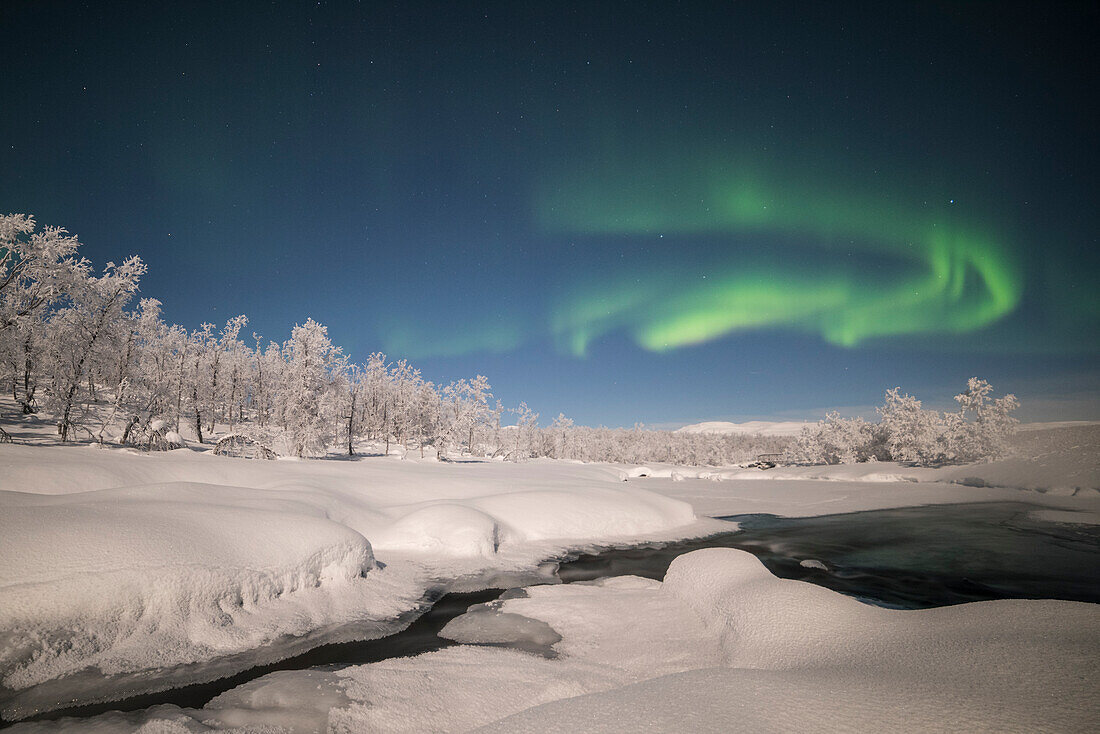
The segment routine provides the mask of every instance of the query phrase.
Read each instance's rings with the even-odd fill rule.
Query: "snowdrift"
[[[370,542],[353,530],[321,517],[236,506],[219,497],[219,486],[191,485],[189,501],[164,501],[182,487],[171,484],[158,487],[161,500],[147,499],[133,492],[102,491],[82,494],[76,502],[58,498],[31,506],[6,505],[0,519],[0,623],[9,642],[0,651],[4,687],[21,689],[93,665],[106,674],[168,666],[263,644],[283,634],[299,634],[336,620],[323,595],[331,589],[352,590],[375,565]]]
[[[74,700],[88,702],[193,682],[216,671],[222,675],[298,652],[306,643],[387,634],[409,623],[431,590],[503,575],[533,574],[541,561],[577,547],[702,533],[690,505],[620,483],[613,470],[572,465],[443,464],[382,458],[357,462],[257,462],[186,451],[146,454],[118,449],[0,446],[0,643],[0,710],[7,719]]]
[[[525,732],[570,731],[601,732],[1083,731],[1092,729],[1100,714],[1093,687],[1100,670],[1100,605],[1054,601],[994,601],[917,611],[879,609],[807,583],[776,579],[750,554],[730,548],[690,552],[674,561],[664,583],[636,577],[611,578],[587,584],[530,587],[488,607],[477,607],[448,625],[454,637],[478,644],[329,671],[286,671],[254,680],[215,699],[200,711],[164,706],[135,715],[108,714],[85,722],[90,730],[134,731],[140,728],[187,731],[280,726],[294,732]],[[492,646],[513,641],[537,648],[552,646],[554,657]]]

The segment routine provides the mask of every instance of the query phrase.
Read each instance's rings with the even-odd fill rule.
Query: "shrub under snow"
[[[878,460],[890,460],[925,466],[984,461],[1001,457],[1007,452],[1009,440],[1019,422],[1010,414],[1020,405],[1014,394],[992,399],[992,385],[974,376],[968,382],[967,390],[955,397],[961,408],[959,412],[944,412],[924,409],[920,400],[895,388],[886,392],[884,404],[876,410],[882,418],[878,424],[869,423],[860,418],[844,418],[833,412],[816,425],[803,429],[789,455],[797,462],[834,464]]]

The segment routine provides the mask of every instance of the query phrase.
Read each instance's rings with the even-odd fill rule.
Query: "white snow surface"
[[[1070,421],[1060,421],[1023,423],[1018,426],[1018,430],[1026,432],[1066,428],[1075,428],[1090,427],[1100,425],[1100,421],[1080,420],[1074,420]]]
[[[619,465],[620,478],[664,495],[690,503],[698,514],[716,517],[750,513],[770,513],[788,518],[922,505],[1001,501],[1025,502],[1053,509],[1094,513],[1100,511],[1100,463],[1092,453],[1083,451],[1075,454],[1029,459],[1014,458],[982,464],[936,468],[912,467],[890,462],[878,462],[829,466],[782,466],[766,470],[739,467],[713,468],[650,464],[642,468],[645,477],[639,477],[639,467]]]
[[[12,732],[83,731],[261,731],[274,724],[293,732],[616,732],[1087,731],[1100,717],[1094,686],[1100,671],[1100,605],[1055,601],[991,601],[918,611],[882,610],[811,584],[774,578],[753,555],[733,549],[709,549],[676,558],[663,583],[625,576],[588,584],[530,587],[527,597],[504,600],[501,612],[541,621],[560,634],[555,659],[499,648],[463,645],[421,655],[328,671],[287,671],[260,678],[220,696],[199,711],[160,706],[137,715],[109,714],[89,720],[18,726]]]
[[[677,428],[676,433],[703,434],[762,435],[767,436],[797,436],[803,428],[815,424],[803,421],[750,421],[739,423],[720,421],[706,421]]]
[[[696,516],[753,513],[802,516],[951,502],[1027,501],[1051,521],[1094,523],[1100,509],[1093,455],[919,470],[894,464],[759,469],[605,465],[545,461],[446,463],[392,457],[346,460],[268,462],[226,458],[185,449],[155,455],[117,449],[0,445],[0,708],[8,719],[71,697],[86,701],[228,674],[322,642],[386,634],[406,624],[430,587],[470,588],[517,577],[527,584],[539,562],[571,548],[698,535],[717,526]],[[1048,601],[986,602],[918,612],[880,610],[812,585],[775,579],[750,555],[726,549],[693,553],[676,560],[664,584],[632,577],[528,589],[529,597],[507,599],[491,618],[458,621],[451,630],[463,641],[553,643],[556,660],[511,649],[463,645],[420,656],[331,671],[288,671],[265,676],[221,695],[200,711],[161,706],[134,713],[18,725],[12,731],[303,731],[526,731],[1087,730],[1100,716],[1093,690],[1100,653],[1098,605]]]
[[[533,573],[539,562],[575,546],[699,535],[718,521],[698,521],[689,505],[619,481],[616,469],[570,464],[443,463],[381,458],[352,461],[269,462],[227,458],[186,450],[155,454],[113,449],[4,445],[0,447],[0,646],[0,707],[8,718],[70,698],[109,698],[113,687],[131,692],[185,683],[204,675],[194,664],[224,663],[238,669],[298,651],[308,635],[377,636],[409,623],[398,616],[417,608],[431,587],[477,585],[494,575]],[[364,623],[377,623],[364,635]]]

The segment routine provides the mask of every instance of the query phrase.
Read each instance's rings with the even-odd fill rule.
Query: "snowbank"
[[[74,700],[86,702],[186,683],[280,658],[322,641],[387,634],[408,623],[430,589],[462,579],[533,573],[540,561],[577,546],[680,537],[702,532],[690,505],[621,483],[612,468],[545,463],[516,466],[496,463],[445,464],[381,458],[362,461],[260,462],[185,451],[149,455],[124,450],[0,445],[0,645],[0,707],[6,719]]]
[[[480,729],[485,732],[610,731],[1078,731],[1090,729],[1100,715],[1100,704],[1090,690],[1100,670],[1100,606],[1052,601],[997,601],[918,611],[888,610],[870,606],[813,585],[774,578],[751,554],[729,549],[713,549],[683,555],[673,563],[664,584],[648,589],[607,586],[588,595],[589,609],[604,622],[625,602],[637,606],[635,620],[657,615],[669,628],[661,634],[646,625],[636,631],[612,624],[608,640],[565,620],[581,611],[574,588],[550,588],[540,597],[505,602],[504,608],[548,621],[563,634],[561,665],[604,670],[597,691],[527,708]],[[720,651],[721,662],[700,650],[688,669],[669,672],[668,651],[696,647],[681,637],[699,635]]]
[[[347,593],[365,585],[363,578],[375,567],[370,542],[349,528],[319,517],[230,505],[220,499],[218,486],[192,486],[190,502],[152,501],[109,490],[82,494],[79,502],[53,501],[24,507],[6,503],[0,521],[0,618],[8,643],[0,651],[4,687],[20,689],[94,665],[106,674],[169,666],[264,644],[283,634],[300,634],[336,620],[324,593],[334,588]],[[161,488],[169,497],[177,487],[167,484]]]
[[[888,462],[825,466],[785,466],[766,470],[738,468],[701,470],[660,466],[647,467],[648,476],[627,482],[661,494],[691,503],[697,514],[715,516],[761,513],[795,517],[923,505],[1002,501],[1021,501],[1060,510],[1100,512],[1100,464],[1091,451],[1030,459],[1012,459],[982,464],[938,468],[914,467]],[[711,481],[676,481],[671,475],[675,471],[690,479]]]
[[[1084,731],[1093,728],[1100,711],[1093,689],[1100,670],[1100,605],[1054,601],[992,601],[915,612],[875,608],[808,583],[776,579],[750,554],[728,548],[690,553],[675,560],[664,583],[630,576],[591,583],[535,587],[495,605],[493,618],[481,607],[452,622],[459,638],[492,643],[512,640],[552,644],[556,659],[485,646],[458,646],[427,654],[328,671],[284,672],[261,678],[220,696],[200,711],[163,707],[129,720],[113,713],[87,723],[132,732],[140,725],[222,729],[276,724],[297,732],[422,731],[542,732],[547,731],[623,732],[980,731]]]
[[[185,450],[149,455],[123,450],[2,445],[0,449],[0,689],[0,708],[8,719],[73,700],[88,702],[223,675],[327,641],[381,635],[407,623],[430,587],[530,571],[565,548],[683,537],[709,529],[695,514],[770,513],[801,516],[936,503],[1020,500],[1020,492],[984,482],[954,483],[953,470],[995,479],[999,464],[936,470],[880,465],[715,471],[656,466],[630,467],[553,462],[452,464],[382,457],[359,461],[257,462]],[[766,722],[769,708],[788,710],[792,699],[811,707],[775,725],[822,729],[812,710],[836,711],[837,726],[889,728],[922,710],[949,711],[963,729],[989,721],[1005,728],[1027,728],[1036,722],[1079,723],[1094,713],[1080,681],[1095,680],[1099,633],[1095,607],[1064,602],[995,602],[919,612],[877,610],[816,587],[774,579],[754,559],[734,551],[696,553],[676,561],[665,584],[632,578],[529,590],[527,598],[510,598],[490,617],[458,623],[452,632],[469,641],[553,644],[555,661],[500,648],[454,648],[415,658],[327,672],[286,673],[260,679],[219,697],[200,713],[164,707],[137,715],[95,718],[104,731],[126,731],[152,719],[194,729],[277,723],[299,729],[467,730],[502,719],[518,730],[590,715],[595,731],[607,720],[589,705],[623,712],[623,722],[685,721],[701,731],[728,721]],[[1100,492],[1030,493],[1026,499],[1065,521],[1092,521],[1100,511]],[[1073,698],[1061,719],[1050,701],[1052,690]],[[862,699],[887,701],[886,714],[859,703]],[[715,687],[690,693],[708,675]]]

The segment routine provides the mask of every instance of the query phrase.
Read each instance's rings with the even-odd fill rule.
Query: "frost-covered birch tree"
[[[58,416],[58,433],[63,441],[70,440],[74,428],[73,410],[84,402],[96,400],[95,382],[89,379],[102,356],[101,349],[108,340],[108,334],[121,318],[123,309],[137,291],[141,276],[146,272],[146,265],[134,255],[119,265],[108,263],[102,275],[97,277],[90,274],[90,268],[81,268],[84,276],[76,280],[69,294],[69,305],[60,310],[52,320],[52,379],[47,383],[51,406]],[[86,380],[88,393],[82,393]]]
[[[290,339],[283,346],[285,368],[282,392],[279,399],[280,411],[292,453],[298,457],[323,454],[330,441],[332,420],[337,401],[333,399],[331,372],[340,350],[333,346],[327,334],[327,328],[310,318],[304,324],[295,326]]]

